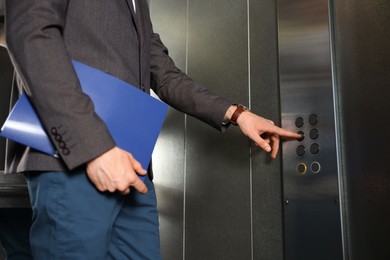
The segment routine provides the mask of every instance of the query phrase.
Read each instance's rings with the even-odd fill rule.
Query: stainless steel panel
[[[188,118],[187,123],[186,156],[186,216],[185,259],[251,259],[250,163],[249,158],[250,154],[249,141],[239,133],[238,129],[233,127],[224,134],[218,132],[193,118]],[[247,0],[195,0],[189,2],[189,11],[188,72],[191,77],[209,87],[211,91],[224,96],[234,101],[247,104],[249,99],[248,78],[248,55]]]
[[[283,186],[285,205],[284,209],[285,241],[286,259],[343,259],[338,176],[332,86],[332,74],[329,25],[328,0],[297,0],[293,1],[279,0],[279,38],[280,60],[280,86],[282,121],[283,127],[295,131],[302,131],[305,136],[303,140],[297,141],[285,142],[283,146]]]
[[[158,201],[162,257],[164,259],[183,259],[184,239],[184,180],[185,174],[184,170],[185,154],[185,116],[174,109],[170,109],[156,145],[153,155],[154,183],[155,183]],[[170,55],[174,60],[177,66],[184,71],[186,70],[186,45],[187,27],[186,23],[187,19],[187,1],[177,0],[150,0],[151,15],[153,22],[155,32],[159,33],[165,45],[168,47]]]
[[[250,1],[248,6],[249,16],[250,38],[250,90],[251,108],[254,112],[271,119],[278,125],[280,125],[279,79],[278,67],[277,14],[277,5],[276,1]],[[253,259],[270,260],[284,260],[283,239],[282,198],[282,172],[280,156],[275,160],[271,160],[267,154],[261,151],[258,147],[252,146],[251,153],[252,177],[252,213],[253,223],[252,227],[253,237]]]
[[[390,20],[390,0],[344,0],[342,1],[333,1],[333,17],[336,83],[339,130],[341,172],[343,181],[344,207],[346,224],[345,228],[346,246],[349,259],[357,260],[374,259],[390,259],[389,243],[390,226],[389,222],[390,210],[389,204],[390,196],[389,154],[390,134],[390,126],[388,122],[390,107],[390,32],[389,28]]]

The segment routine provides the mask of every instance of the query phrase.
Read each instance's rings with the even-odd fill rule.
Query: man
[[[49,157],[31,149],[26,148],[14,154],[9,165],[9,171],[27,172],[34,217],[31,233],[31,244],[35,259],[160,259],[157,210],[154,188],[151,178],[151,170],[144,169],[131,154],[118,148],[101,119],[95,114],[92,102],[87,95],[83,94],[78,80],[71,63],[71,58],[90,65],[124,80],[146,92],[152,88],[161,99],[173,107],[197,118],[219,130],[223,130],[229,121],[239,125],[242,132],[275,158],[277,154],[280,136],[299,138],[297,134],[276,127],[271,121],[253,114],[240,105],[235,105],[223,98],[208,92],[207,89],[191,80],[175,66],[159,36],[153,32],[146,0],[100,0],[96,1],[80,0],[6,0],[7,42],[21,81],[20,85],[29,97],[59,153],[59,159]],[[143,183],[136,174],[145,175],[149,172],[149,177]]]

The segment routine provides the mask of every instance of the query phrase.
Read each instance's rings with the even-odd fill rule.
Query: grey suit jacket
[[[55,159],[25,147],[12,149],[9,154],[8,172],[70,170],[84,166],[89,161],[116,145],[102,120],[97,116],[90,98],[81,91],[81,87],[71,63],[72,58],[113,75],[147,92],[152,88],[162,100],[177,109],[196,117],[218,129],[222,129],[222,122],[225,112],[232,102],[211,93],[204,87],[194,82],[176,67],[169,55],[158,34],[154,33],[150,19],[148,6],[146,0],[136,0],[136,14],[133,13],[132,0],[54,0],[48,1],[36,0],[6,0],[6,36],[9,50],[20,80],[19,87],[27,93],[53,143],[59,152],[60,159]]]

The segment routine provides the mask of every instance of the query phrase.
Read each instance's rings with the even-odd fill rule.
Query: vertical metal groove
[[[251,259],[253,260],[254,258],[254,238],[253,225],[254,227],[253,220],[253,183],[252,154],[252,149],[250,145],[249,147],[249,178],[250,184],[249,182],[250,194],[250,230],[251,252]],[[251,102],[251,50],[250,23],[250,0],[247,0],[247,36],[248,34],[247,40],[248,48],[247,52],[248,58],[247,64],[248,62],[248,105],[250,109],[252,105]]]
[[[184,150],[183,175],[184,173],[183,183],[184,187],[183,188],[183,260],[185,260],[186,246],[186,200],[187,168],[187,116],[185,113],[184,118]],[[185,73],[189,74],[188,73],[188,59],[189,53],[188,55],[189,43],[189,0],[187,0],[186,19],[186,33],[185,54]]]
[[[347,223],[345,216],[345,205],[346,199],[343,192],[344,190],[344,181],[342,177],[343,176],[342,149],[339,130],[340,128],[340,116],[341,114],[339,110],[340,106],[339,105],[338,93],[337,76],[336,62],[335,41],[334,6],[332,0],[328,0],[329,24],[329,37],[331,57],[332,86],[334,111],[335,131],[336,152],[337,164],[338,179],[339,189],[340,212],[341,224],[341,229],[343,249],[343,258],[348,259],[347,241],[346,236],[347,235],[346,228]]]

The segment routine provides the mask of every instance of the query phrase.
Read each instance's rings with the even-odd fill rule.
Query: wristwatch
[[[230,123],[231,123],[236,126],[238,125],[237,122],[237,120],[242,113],[246,111],[250,111],[249,108],[246,107],[240,104],[232,104],[234,105],[238,106],[237,107],[232,116],[231,115]]]

